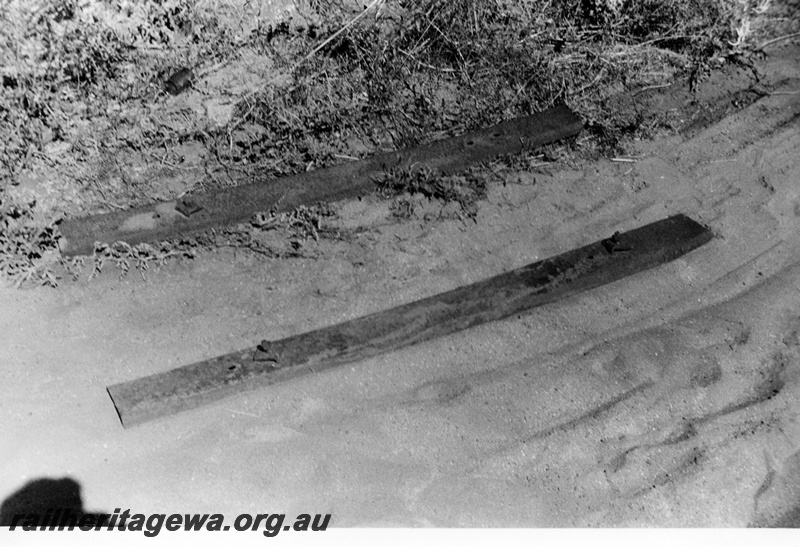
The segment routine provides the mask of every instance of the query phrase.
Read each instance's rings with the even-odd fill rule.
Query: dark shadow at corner
[[[91,521],[92,526],[101,526],[109,520],[109,514],[88,513],[84,511],[80,484],[71,478],[63,478],[57,479],[43,478],[31,481],[7,497],[0,505],[0,526],[16,526],[29,529],[53,526],[57,527],[62,524],[66,526],[76,526],[82,521],[87,524]]]

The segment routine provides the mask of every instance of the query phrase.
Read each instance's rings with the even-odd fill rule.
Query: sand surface
[[[336,205],[339,225],[364,228],[352,241],[319,240],[315,259],[265,259],[228,249],[120,280],[112,273],[47,289],[0,291],[0,407],[0,499],[41,478],[69,478],[80,484],[85,510],[180,513],[331,513],[333,526],[755,526],[800,524],[800,124],[800,93],[800,72],[797,49],[777,48],[761,68],[777,91],[695,134],[639,143],[636,163],[601,161],[545,172],[525,173],[491,187],[475,222],[392,219],[386,202],[373,198]],[[374,312],[467,284],[680,212],[708,225],[717,235],[712,242],[672,263],[508,320],[479,327],[378,358],[233,397],[190,412],[127,429],[121,426],[105,386],[252,346],[263,338],[278,338]]]

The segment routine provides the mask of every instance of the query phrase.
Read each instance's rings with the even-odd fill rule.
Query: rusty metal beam
[[[289,211],[301,205],[309,206],[321,202],[330,202],[359,196],[372,190],[376,179],[392,168],[415,170],[424,167],[446,174],[451,174],[500,155],[518,153],[525,147],[534,147],[579,134],[583,122],[563,104],[527,117],[512,120],[467,134],[400,151],[380,154],[373,157],[328,168],[253,184],[226,188],[177,201],[156,203],[128,210],[66,220],[60,224],[62,256],[70,256],[92,254],[96,242],[111,244],[117,241],[135,244],[173,238],[248,220],[255,213],[274,209],[278,212]]]
[[[708,242],[713,236],[708,229],[683,215],[677,215],[591,244],[477,283],[353,320],[274,341],[263,341],[255,347],[131,381],[110,386],[107,390],[125,427],[197,407],[231,395],[392,351],[484,323],[502,319],[668,262]]]

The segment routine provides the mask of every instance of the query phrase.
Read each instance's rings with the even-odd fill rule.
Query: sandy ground
[[[800,95],[786,93],[800,88],[798,49],[777,48],[764,67],[766,82],[779,83],[777,91],[690,138],[679,137],[640,143],[636,163],[599,162],[545,173],[529,173],[492,186],[475,222],[393,221],[386,203],[372,198],[337,205],[340,226],[363,228],[353,240],[313,243],[318,259],[266,259],[226,250],[120,280],[109,272],[92,281],[67,282],[55,290],[0,291],[1,435],[0,499],[41,478],[71,478],[81,486],[84,506],[89,511],[212,513],[331,513],[333,526],[731,526],[800,524],[800,235]],[[711,243],[675,262],[512,319],[487,325],[378,358],[230,398],[204,408],[127,429],[121,427],[105,386],[251,346],[263,338],[277,338],[366,314],[460,286],[679,212],[706,223],[717,235]]]

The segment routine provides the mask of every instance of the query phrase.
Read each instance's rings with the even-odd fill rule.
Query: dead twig
[[[599,82],[606,73],[608,68],[603,67],[591,82],[581,87],[575,94],[578,95],[582,94],[586,90]]]
[[[796,37],[800,37],[800,32],[797,32],[772,39],[766,41],[759,45],[757,49],[762,50],[766,47],[773,44],[778,42]]]
[[[673,83],[667,83],[669,84],[665,84],[649,86],[644,87],[636,91],[633,95],[635,96],[643,92],[654,89],[657,89],[669,87],[673,85]]]
[[[309,59],[353,25],[364,16],[373,8],[385,0],[373,0],[371,4],[367,6],[364,10],[352,19],[340,29],[316,47],[303,58],[292,66],[290,72],[294,72],[298,67]]]
[[[364,10],[353,18],[340,29],[317,46],[303,58],[293,64],[289,70],[289,74],[293,74],[300,66],[310,59],[317,53],[362,18],[375,7],[386,1],[384,0],[373,0],[371,4],[367,6]],[[243,95],[239,100],[239,102],[247,101],[262,90],[251,90]],[[281,75],[270,78],[266,85],[272,85],[277,83],[284,77]],[[255,104],[248,110],[247,115],[251,113]],[[244,118],[241,118],[234,127],[238,126]]]

